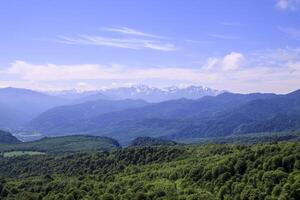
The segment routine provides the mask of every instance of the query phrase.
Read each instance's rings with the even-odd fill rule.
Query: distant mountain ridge
[[[72,90],[54,91],[46,91],[45,93],[52,96],[58,97],[71,101],[71,104],[76,104],[83,103],[88,101],[103,100],[113,100],[113,99],[101,93],[101,91],[78,91],[74,89]]]
[[[113,137],[125,143],[135,138],[140,136],[163,137],[169,139],[204,137],[213,137],[224,136],[232,134],[243,134],[242,127],[255,122],[258,123],[263,120],[267,120],[281,112],[286,108],[286,113],[297,113],[297,107],[300,103],[297,102],[298,96],[291,93],[287,95],[265,94],[258,93],[248,94],[223,93],[215,97],[209,96],[197,100],[185,99],[181,99],[152,104],[138,108],[134,108],[113,112],[104,113],[90,119],[84,120],[79,123],[67,126],[69,132],[65,132],[66,128],[60,129],[58,126],[53,129],[46,129],[44,135],[58,134],[66,134],[83,133],[97,135],[103,135]],[[282,130],[292,130],[286,126],[283,126]]]
[[[285,95],[278,95],[270,93],[262,93],[242,94],[223,92],[216,96],[205,96],[198,99],[192,99],[182,98],[154,103],[148,103],[142,100],[128,99],[117,100],[105,99],[101,99],[74,104],[75,101],[66,105],[53,107],[43,112],[39,109],[40,114],[33,118],[28,117],[28,122],[20,131],[41,134],[40,136],[58,136],[78,134],[89,134],[91,135],[113,137],[125,145],[136,137],[147,136],[175,140],[193,138],[222,137],[233,135],[267,132],[296,131],[300,130],[300,89]],[[43,94],[37,94],[33,91],[34,95],[29,95],[31,104],[27,104],[28,113],[37,104],[35,96],[47,99],[61,100],[60,96],[51,96]],[[18,119],[19,115],[8,115],[11,107],[4,105],[3,107],[0,101],[0,118],[3,117],[1,122],[12,119]],[[16,104],[17,106],[20,99],[24,102],[23,98],[32,91],[20,91],[21,95]],[[103,97],[108,95],[101,93],[90,93],[84,97],[89,99],[89,95]],[[168,93],[178,90],[176,88],[168,88]],[[148,90],[148,86],[139,92],[143,94]],[[15,109],[11,113],[15,114],[19,111]],[[9,98],[13,99],[10,93]],[[134,91],[138,91],[136,87]]]
[[[3,128],[8,129],[17,127],[29,121],[35,117],[39,114],[45,111],[50,108],[66,103],[64,100],[58,97],[55,97],[31,90],[18,88],[13,88],[10,87],[6,88],[0,88],[0,127]]]
[[[55,130],[60,129],[59,133],[60,132],[68,132],[74,124],[79,124],[83,121],[86,121],[90,119],[98,116],[102,114],[114,112],[123,110],[131,108],[137,108],[149,105],[151,104],[141,100],[135,100],[127,99],[125,100],[105,100],[89,101],[84,103],[72,105],[68,105],[56,107],[48,110],[40,115],[29,123],[28,126],[38,130],[42,132],[47,132],[47,130]]]
[[[188,127],[180,133],[173,134],[166,137],[167,138],[200,137],[208,137],[225,136],[233,134],[237,135],[242,134],[252,133],[271,132],[292,131],[300,130],[300,89],[291,93],[284,95],[274,95],[276,96],[260,99],[255,99],[239,106],[234,109],[221,113],[214,117],[199,121]]]
[[[153,102],[160,102],[168,100],[184,98],[191,99],[196,99],[200,98],[204,96],[215,96],[223,92],[213,89],[201,86],[193,86],[181,87],[173,86],[162,88],[153,87],[146,85],[134,85],[126,87],[121,87],[106,89],[91,91],[82,92],[74,90],[64,91],[52,93],[49,94],[54,94],[58,96],[65,97],[75,97],[73,96],[90,98],[94,97],[94,99],[102,97],[102,99],[142,99],[146,101]]]
[[[135,85],[137,86],[124,87],[104,90],[79,92],[75,90],[52,92],[41,92],[28,89],[8,87],[6,88],[0,88],[0,128],[5,130],[14,131],[23,130],[25,124],[26,124],[44,112],[55,107],[79,104],[85,103],[90,101],[107,100],[107,101],[114,100],[123,100],[127,99],[138,100],[142,99],[151,102],[162,101],[168,99],[177,99],[182,97],[191,98],[196,98],[208,95],[214,95],[218,93],[218,91],[211,89],[198,86],[191,86],[186,88],[172,87],[161,89],[143,85]]]

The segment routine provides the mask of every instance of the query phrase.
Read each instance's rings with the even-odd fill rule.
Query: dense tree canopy
[[[167,199],[208,200],[212,199],[257,200],[263,199],[270,200],[296,200],[300,198],[300,144],[296,142],[286,142],[282,143],[248,145],[210,145],[196,146],[128,148],[111,152],[83,153],[68,155],[27,156],[11,158],[1,158],[0,163],[0,199],[69,199],[121,199],[136,200]]]

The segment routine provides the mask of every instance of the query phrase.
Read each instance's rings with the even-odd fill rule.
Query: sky
[[[151,0],[53,0],[49,1],[43,0],[1,0],[0,7],[0,87],[13,87],[28,88],[38,90],[95,90],[105,88],[125,86],[135,84],[145,84],[157,87],[199,85],[216,89],[242,93],[261,92],[287,93],[300,88],[300,0],[186,0],[182,1],[164,0],[155,1]]]

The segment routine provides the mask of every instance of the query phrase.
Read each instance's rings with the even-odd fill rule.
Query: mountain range
[[[99,90],[82,92],[74,90],[62,91],[48,93],[50,94],[65,98],[74,99],[74,98],[81,99],[89,100],[106,99],[114,100],[119,99],[142,99],[149,102],[160,102],[170,100],[183,98],[192,99],[196,99],[200,98],[204,96],[215,96],[223,92],[225,92],[209,88],[200,86],[193,86],[181,87],[173,86],[162,88],[153,87],[146,85],[131,85],[133,86],[112,88]]]
[[[125,100],[103,100],[89,101],[84,103],[72,105],[59,106],[48,110],[44,112],[30,122],[27,126],[35,128],[31,129],[34,131],[37,130],[43,133],[49,130],[53,130],[56,131],[52,133],[52,136],[55,135],[55,132],[59,133],[63,132],[67,133],[71,130],[73,131],[74,124],[80,124],[98,116],[102,114],[108,113],[115,112],[131,108],[137,108],[145,106],[150,104],[143,100],[135,100],[127,99]]]
[[[91,91],[87,92],[67,91],[49,94],[24,89],[10,88],[0,89],[0,129],[11,130],[15,133],[19,131],[30,134],[39,134],[37,138],[81,134],[112,137],[118,140],[123,144],[127,144],[137,137],[151,136],[179,141],[196,138],[207,138],[254,133],[290,131],[300,130],[300,90],[284,95],[280,95],[269,93],[262,93],[242,94],[216,91],[202,87],[191,86],[186,88],[170,87],[166,89],[159,89],[146,86],[134,86],[126,88],[111,89],[103,91]],[[164,92],[165,96],[161,95],[161,99],[168,98],[172,100],[158,101],[155,97],[156,92]],[[147,94],[152,97],[152,101],[147,102]],[[201,97],[196,99],[196,94]]]
[[[31,120],[35,117],[48,109],[65,103],[65,100],[63,99],[38,92],[32,90],[15,88],[0,88],[0,128],[12,128],[17,127]]]
[[[74,123],[64,124],[61,127],[54,122],[61,117],[61,113],[56,115],[47,115],[47,112],[31,121],[27,126],[32,130],[40,132],[46,136],[54,136],[69,134],[89,134],[113,137],[122,143],[126,143],[135,138],[141,136],[149,136],[177,140],[191,138],[220,137],[237,134],[244,134],[258,132],[274,132],[300,130],[300,90],[284,95],[279,95],[268,93],[238,94],[226,92],[216,96],[207,96],[196,100],[190,99],[178,99],[134,107],[102,113],[88,117]],[[71,113],[73,109],[70,109]]]
[[[81,92],[74,90],[50,92],[40,92],[27,89],[7,87],[9,88],[0,88],[0,128],[10,130],[19,128],[47,110],[58,106],[67,105],[72,105],[84,103],[91,101],[104,100],[122,100],[129,99],[138,100],[138,99],[150,102],[155,101],[162,101],[166,99],[175,99],[183,97],[188,98],[199,98],[208,95],[217,95],[219,91],[199,86],[191,86],[186,88],[172,87],[161,89],[143,85],[136,85],[134,86],[117,88],[102,90],[89,91]]]

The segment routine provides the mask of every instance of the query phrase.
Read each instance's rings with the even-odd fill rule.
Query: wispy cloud
[[[289,10],[294,11],[299,9],[300,7],[300,0],[277,0],[276,7],[282,10]]]
[[[215,41],[205,40],[195,40],[187,39],[183,41],[185,41],[185,42],[197,44],[211,44],[215,43]]]
[[[107,28],[102,28],[102,30],[111,31],[111,32],[115,32],[127,35],[132,35],[137,36],[148,37],[155,38],[164,39],[167,37],[163,37],[161,36],[155,35],[148,33],[143,32],[138,30],[126,27],[105,27]]]
[[[213,37],[218,39],[231,40],[237,40],[241,38],[237,36],[228,35],[218,34],[217,34],[209,34],[210,37]]]
[[[279,27],[279,30],[284,33],[291,37],[296,39],[300,39],[300,29],[299,29],[288,27],[283,28],[285,27]]]
[[[133,36],[131,37],[106,37],[99,35],[80,35],[71,37],[63,35],[61,36],[57,36],[57,41],[62,43],[74,45],[89,45],[104,46],[120,48],[133,49],[138,50],[145,49],[149,49],[163,51],[174,51],[178,49],[175,45],[166,41],[166,38],[150,34],[133,29],[126,27],[116,27],[112,28],[103,28],[103,30],[111,32],[115,32],[126,36]]]
[[[239,23],[235,22],[221,22],[222,25],[227,26],[238,27],[243,26]]]
[[[174,51],[178,49],[174,44],[168,43],[162,41],[156,40],[143,39],[135,38],[114,38],[98,36],[88,35],[80,35],[76,37],[62,36],[58,36],[58,41],[62,43],[76,45],[88,45],[105,46],[122,48],[139,50],[144,49],[149,49],[163,51]]]

